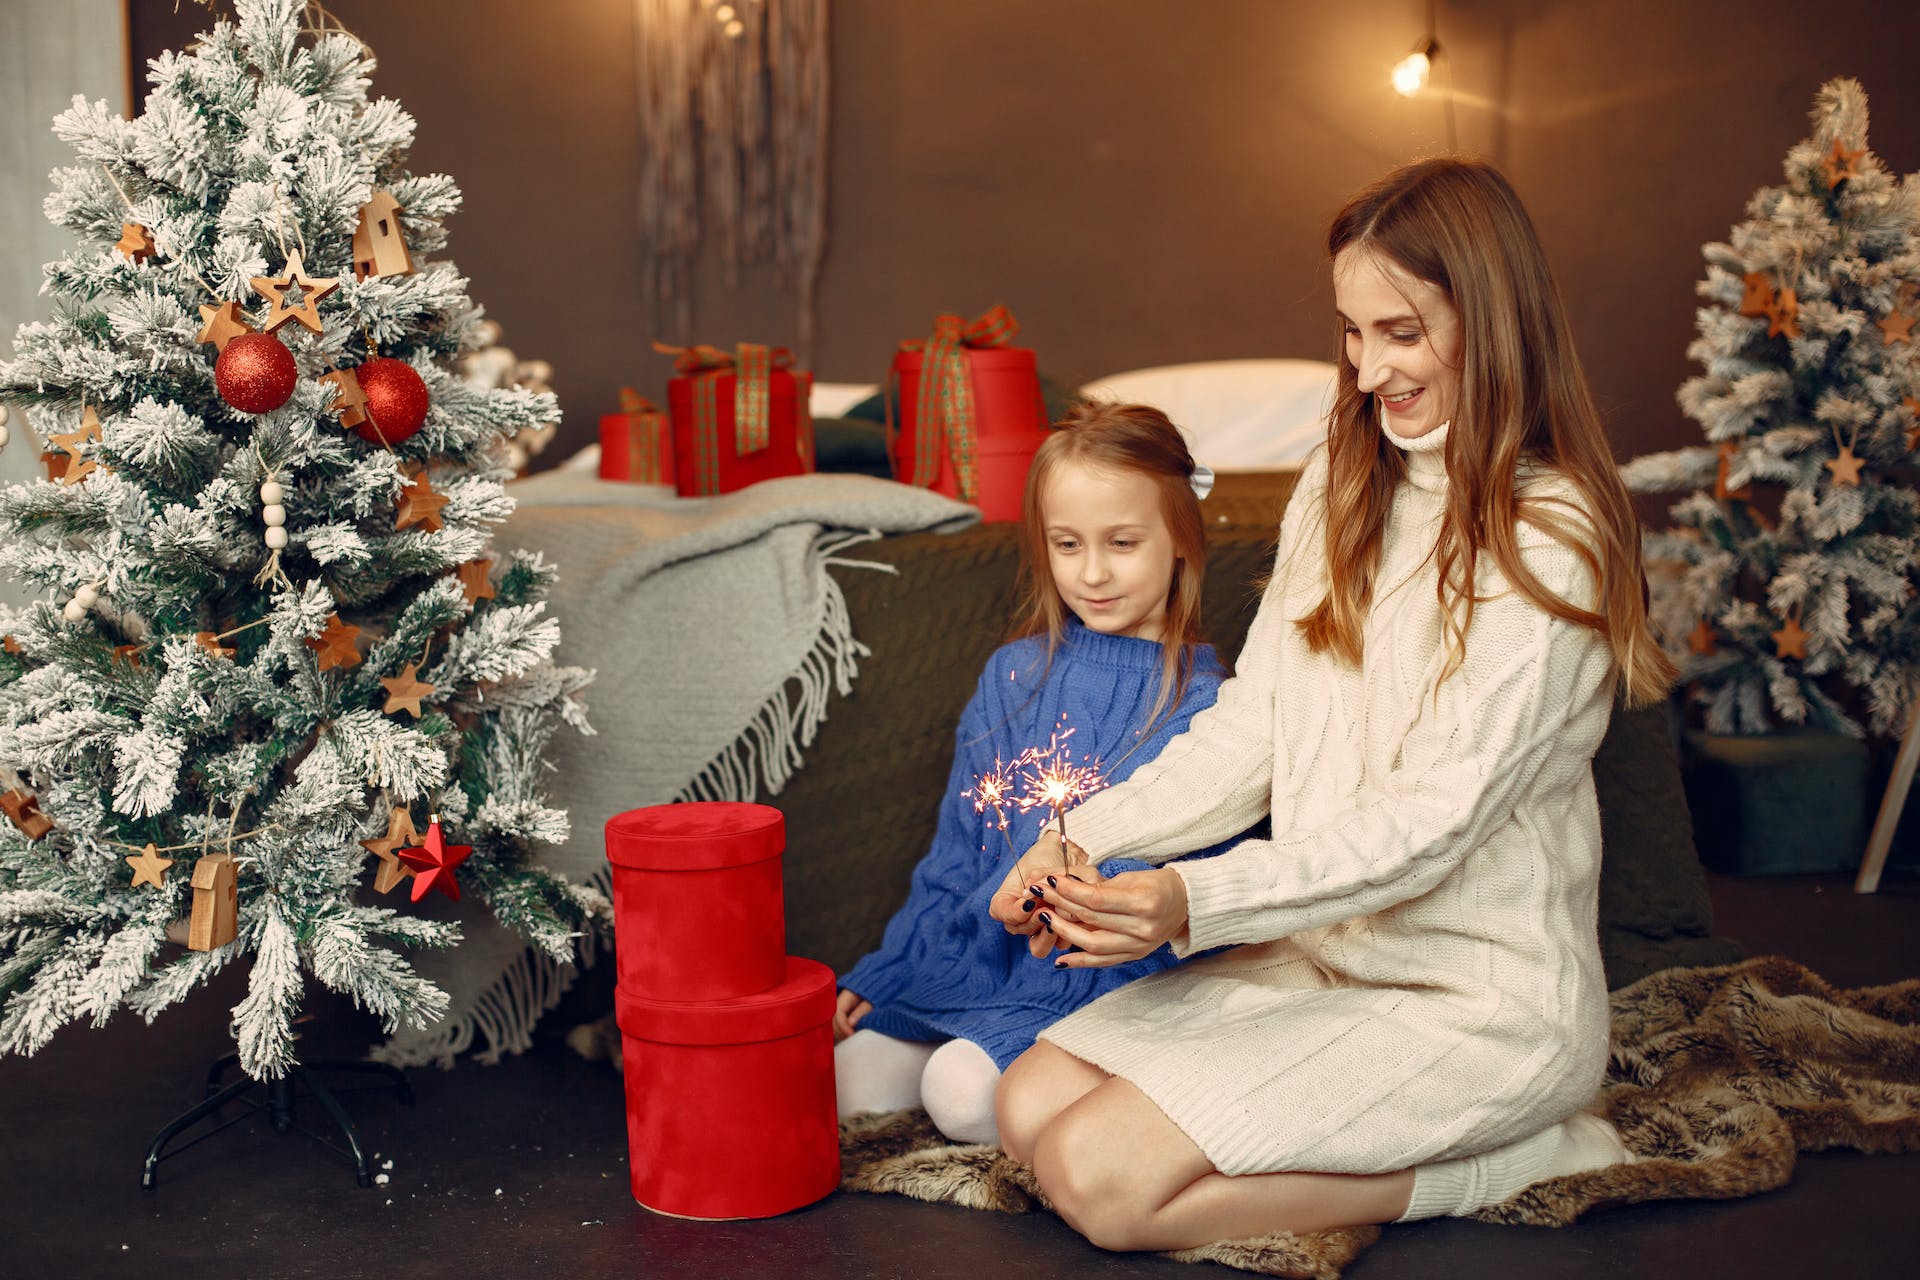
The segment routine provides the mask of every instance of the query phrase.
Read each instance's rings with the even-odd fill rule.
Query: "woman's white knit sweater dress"
[[[1189,890],[1189,933],[1177,951],[1231,948],[1118,989],[1054,1025],[1043,1038],[1136,1085],[1226,1174],[1292,1171],[1380,1173],[1487,1150],[1542,1130],[1589,1103],[1601,1082],[1608,1046],[1608,1005],[1596,924],[1601,832],[1590,761],[1609,721],[1614,683],[1610,648],[1594,631],[1557,620],[1507,587],[1484,553],[1463,668],[1440,683],[1446,656],[1433,555],[1446,489],[1444,429],[1404,441],[1410,473],[1394,497],[1358,670],[1330,654],[1311,652],[1294,622],[1323,598],[1325,447],[1310,458],[1283,520],[1276,569],[1231,680],[1157,760],[1073,810],[1072,834],[1095,861],[1127,855],[1156,863],[1234,835],[1271,810],[1273,839],[1248,841],[1213,859],[1174,865]],[[1592,607],[1593,578],[1577,554],[1526,524],[1519,531],[1526,565],[1550,591]],[[1535,472],[1526,491],[1577,500],[1566,479]]]

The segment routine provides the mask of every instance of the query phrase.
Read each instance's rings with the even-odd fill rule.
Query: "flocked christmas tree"
[[[1638,458],[1622,471],[1630,488],[1648,493],[1698,489],[1671,509],[1679,527],[1648,537],[1656,619],[1712,732],[1752,733],[1803,723],[1858,734],[1862,718],[1875,733],[1898,732],[1910,714],[1920,673],[1920,502],[1913,488],[1920,431],[1920,388],[1912,330],[1920,305],[1920,182],[1893,178],[1867,147],[1867,98],[1857,81],[1839,78],[1820,89],[1812,115],[1813,135],[1787,153],[1784,184],[1758,190],[1728,243],[1709,244],[1692,356],[1705,370],[1680,388],[1679,404],[1702,427],[1709,444]]]
[[[45,593],[41,602],[0,621],[0,779],[8,820],[0,828],[0,1051],[35,1052],[61,1025],[128,1007],[150,1018],[225,967],[251,956],[248,993],[233,1011],[242,1066],[257,1078],[282,1075],[295,1059],[290,1028],[308,974],[397,1026],[432,1021],[447,1002],[401,952],[457,942],[457,928],[412,907],[426,891],[477,891],[499,919],[560,960],[602,899],[537,867],[535,846],[567,837],[566,816],[544,802],[542,750],[562,723],[588,732],[578,695],[588,673],[551,664],[559,630],[539,600],[552,574],[536,557],[489,558],[490,528],[512,510],[495,453],[503,438],[556,417],[551,395],[476,388],[447,372],[459,351],[478,345],[480,316],[453,264],[437,257],[460,196],[450,178],[405,170],[414,123],[395,101],[367,99],[372,57],[351,35],[311,27],[300,0],[238,0],[238,23],[219,22],[189,53],[155,59],[144,114],[130,122],[80,98],[53,126],[79,160],[58,172],[46,208],[83,246],[46,270],[52,320],[22,326],[0,390],[50,436],[49,478],[0,493],[0,566]]]

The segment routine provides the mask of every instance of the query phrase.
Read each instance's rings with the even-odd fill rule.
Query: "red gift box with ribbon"
[[[792,368],[794,357],[788,349],[741,342],[732,353],[706,344],[679,348],[655,342],[654,350],[675,356],[677,375],[668,382],[668,405],[673,427],[674,476],[677,492],[684,497],[724,494],[763,480],[814,471],[813,425],[809,410],[812,374]]]
[[[670,484],[674,482],[674,460],[672,428],[666,413],[631,388],[622,388],[620,395],[622,412],[603,416],[599,420],[601,450],[598,475],[603,480],[648,484]]]
[[[897,382],[900,418],[897,432],[889,418],[889,451],[895,479],[978,505],[986,522],[1017,522],[1032,456],[1046,436],[1048,421],[1033,350],[1009,345],[1020,326],[1005,306],[994,306],[970,322],[950,313],[938,316],[931,338],[903,342],[891,365],[890,382]]]

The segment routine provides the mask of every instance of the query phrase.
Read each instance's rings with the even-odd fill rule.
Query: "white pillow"
[[[877,394],[881,388],[876,384],[822,383],[816,381],[812,387],[809,403],[810,417],[833,418],[843,417],[846,410]]]
[[[1160,409],[1185,431],[1196,460],[1222,472],[1297,468],[1323,438],[1335,391],[1335,366],[1327,362],[1299,359],[1242,359],[1163,366],[1116,373],[1083,386],[1080,393],[1091,397],[1147,404]]]

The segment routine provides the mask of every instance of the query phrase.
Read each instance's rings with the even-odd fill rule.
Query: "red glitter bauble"
[[[248,333],[233,338],[219,356],[215,368],[216,388],[223,400],[236,409],[248,414],[264,414],[283,406],[292,395],[298,379],[298,372],[293,356],[277,337],[264,333]]]
[[[393,358],[374,358],[357,367],[354,372],[365,397],[367,420],[354,428],[355,433],[373,443],[397,444],[414,434],[424,424],[430,404],[428,389],[418,373],[405,361]]]

